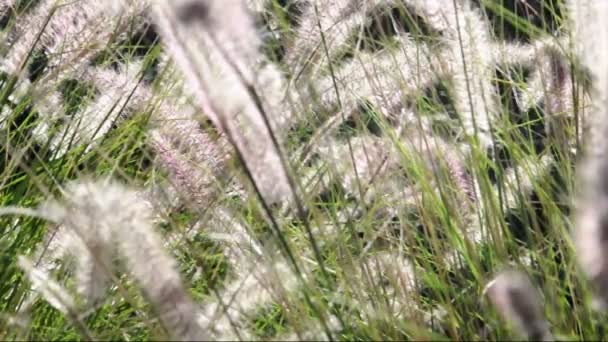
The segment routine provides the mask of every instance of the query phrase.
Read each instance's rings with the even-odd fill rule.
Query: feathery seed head
[[[549,331],[549,327],[544,315],[539,293],[535,288],[526,275],[516,271],[509,270],[501,273],[490,282],[484,289],[484,294],[488,296],[494,306],[505,319],[515,325],[519,331],[532,340],[553,340],[552,336]]]
[[[138,192],[109,179],[96,181],[90,180],[69,183],[64,190],[64,199],[60,201],[49,201],[40,209],[46,216],[63,225],[74,232],[81,247],[73,252],[86,253],[77,270],[79,279],[87,281],[80,286],[98,286],[99,272],[107,272],[112,268],[111,259],[115,252],[119,254],[145,294],[155,307],[163,324],[175,338],[187,340],[205,338],[206,334],[196,321],[197,309],[182,286],[175,262],[164,250],[160,237],[154,232],[151,222],[152,217],[149,206],[143,201]],[[86,289],[80,292],[97,293],[95,289]]]

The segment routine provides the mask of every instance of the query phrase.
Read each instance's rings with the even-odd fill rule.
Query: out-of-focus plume
[[[603,1],[583,0],[571,0],[570,5],[574,22],[575,49],[582,60],[584,66],[591,74],[591,101],[593,105],[586,117],[590,123],[590,136],[586,141],[585,156],[577,171],[580,184],[578,196],[576,200],[575,229],[574,237],[580,265],[595,285],[597,295],[596,304],[601,310],[606,310],[608,303],[608,260],[606,240],[608,233],[608,179],[604,176],[608,171],[608,139],[608,121],[605,114],[608,109],[608,61],[605,54],[608,49],[608,3]]]
[[[539,293],[527,277],[526,275],[516,271],[509,270],[501,273],[488,284],[484,290],[484,292],[489,298],[491,302],[504,319],[512,324],[525,336],[531,340],[536,341],[543,341],[554,340],[549,330],[549,325],[544,316],[543,309]]]
[[[273,129],[282,129],[285,113],[275,112],[278,105],[277,99],[281,99],[280,76],[272,65],[265,64],[259,50],[260,41],[244,3],[238,0],[219,1],[181,0],[157,3],[153,6],[156,22],[167,45],[191,86],[200,106],[213,123],[229,136],[242,157],[262,195],[269,202],[276,202],[289,197],[292,191],[280,156],[281,152],[273,140]]]
[[[138,192],[110,180],[91,181],[92,180],[70,182],[64,189],[64,198],[60,200],[49,200],[39,210],[40,215],[62,225],[67,234],[62,235],[68,245],[66,250],[78,260],[76,271],[79,292],[89,301],[99,299],[113,272],[113,256],[118,254],[131,274],[137,281],[145,296],[154,306],[163,325],[174,338],[182,340],[205,339],[207,335],[196,319],[198,310],[183,287],[173,259],[164,251],[161,239],[154,231],[151,222],[152,215],[149,206],[139,197]],[[43,294],[56,308],[69,313],[73,305],[66,293],[58,290],[54,283],[45,281],[45,274],[28,263],[22,260],[22,267],[27,271],[35,286],[40,287]]]
[[[75,312],[75,308],[76,306],[73,299],[65,289],[65,288],[56,282],[45,272],[36,268],[33,262],[27,258],[22,256],[19,259],[19,265],[29,279],[32,284],[33,289],[39,293],[50,305],[62,313],[67,314],[70,312]]]

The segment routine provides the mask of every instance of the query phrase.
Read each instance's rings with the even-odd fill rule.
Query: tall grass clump
[[[117,340],[501,340],[519,338],[534,340],[603,340],[608,283],[604,251],[605,171],[605,110],[608,81],[606,5],[597,0],[111,0],[0,0],[0,340],[94,339]]]

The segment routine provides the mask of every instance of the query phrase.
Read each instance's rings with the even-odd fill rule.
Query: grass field
[[[604,82],[602,17],[608,10],[595,1],[537,0],[254,0],[105,1],[0,0],[0,340],[201,340],[319,340],[502,340],[519,338],[573,340],[605,340],[603,311],[602,188],[602,123],[593,117],[608,91]],[[572,9],[589,2],[595,21]]]

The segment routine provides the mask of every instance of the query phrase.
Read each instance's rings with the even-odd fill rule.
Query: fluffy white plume
[[[146,297],[156,308],[162,323],[174,337],[182,340],[205,339],[207,335],[196,321],[197,308],[191,301],[187,292],[183,287],[174,261],[164,250],[160,237],[153,231],[150,208],[139,196],[137,192],[111,180],[70,182],[65,188],[64,200],[60,202],[50,201],[41,209],[44,215],[63,225],[75,234],[75,243],[80,247],[71,251],[88,254],[80,261],[77,278],[85,282],[80,284],[81,292],[88,294],[97,294],[100,279],[97,272],[110,272],[112,267],[111,256],[117,252],[143,291]]]
[[[154,16],[165,42],[194,90],[198,102],[206,115],[227,134],[240,152],[260,191],[268,202],[277,202],[290,197],[291,191],[286,172],[281,162],[280,151],[273,145],[271,129],[280,127],[282,113],[274,112],[276,104],[272,99],[276,87],[269,86],[277,77],[272,77],[264,79],[263,75],[274,74],[273,67],[260,65],[259,40],[251,18],[247,11],[243,2],[238,0],[220,1],[181,0],[154,4]],[[269,128],[265,123],[262,111],[268,112]],[[230,23],[222,18],[231,17]]]
[[[545,319],[539,292],[534,287],[526,275],[515,271],[505,271],[500,274],[487,285],[484,291],[503,318],[513,324],[524,335],[531,340],[541,341],[549,341],[554,340],[550,332],[548,323]]]

